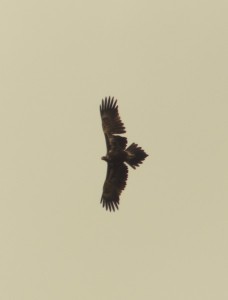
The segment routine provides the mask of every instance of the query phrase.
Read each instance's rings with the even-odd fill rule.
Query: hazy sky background
[[[11,0],[0,3],[0,142],[0,298],[6,300],[128,300],[148,299],[165,300],[228,300],[228,188],[228,138],[227,134],[228,94],[227,82],[228,74],[228,1],[183,0],[145,1],[103,1]],[[102,98],[109,95],[117,98],[121,117],[126,126],[128,141],[138,143],[150,155],[139,169],[130,171],[127,188],[122,194],[119,212],[107,213],[99,203],[107,165],[99,159],[106,151],[99,113],[99,106]]]

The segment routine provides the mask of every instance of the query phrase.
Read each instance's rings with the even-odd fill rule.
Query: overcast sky
[[[22,0],[11,0],[0,3],[0,32],[1,36],[0,59],[0,143],[0,298],[6,300],[128,300],[148,299],[165,300],[228,300],[228,223],[227,219],[228,203],[228,138],[227,134],[228,92],[227,84],[228,72],[228,33],[227,1],[197,0],[132,1]],[[136,142],[150,155],[137,170],[130,169],[127,186],[121,196],[120,209],[114,213],[106,212],[99,203],[106,172],[106,163],[100,159],[107,152],[101,126],[99,107],[102,98],[110,95],[118,99],[119,111],[126,128],[129,143]]]

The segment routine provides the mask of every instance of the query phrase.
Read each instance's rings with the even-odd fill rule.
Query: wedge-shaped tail
[[[134,169],[141,164],[148,155],[147,155],[143,149],[136,144],[134,143],[133,143],[125,150],[127,154],[127,157],[126,162]]]

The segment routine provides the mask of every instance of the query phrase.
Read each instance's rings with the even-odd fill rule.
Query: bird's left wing
[[[114,98],[108,98],[102,99],[102,103],[100,106],[100,113],[102,122],[102,126],[106,141],[107,146],[107,150],[109,150],[111,145],[109,141],[110,137],[114,134],[121,134],[126,132],[124,125],[120,118],[118,111],[117,100],[114,100]]]

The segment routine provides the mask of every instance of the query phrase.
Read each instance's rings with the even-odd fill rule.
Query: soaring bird
[[[117,101],[110,97],[106,97],[102,102],[100,106],[100,112],[102,124],[103,131],[105,136],[107,151],[106,156],[103,156],[101,159],[107,162],[107,172],[105,181],[103,187],[103,191],[101,199],[101,203],[106,210],[115,211],[115,209],[118,209],[121,191],[122,192],[125,188],[128,176],[128,169],[127,165],[131,166],[134,169],[141,164],[148,155],[141,147],[134,143],[127,147],[127,138],[119,135],[126,133],[125,127],[119,116],[118,109]]]

